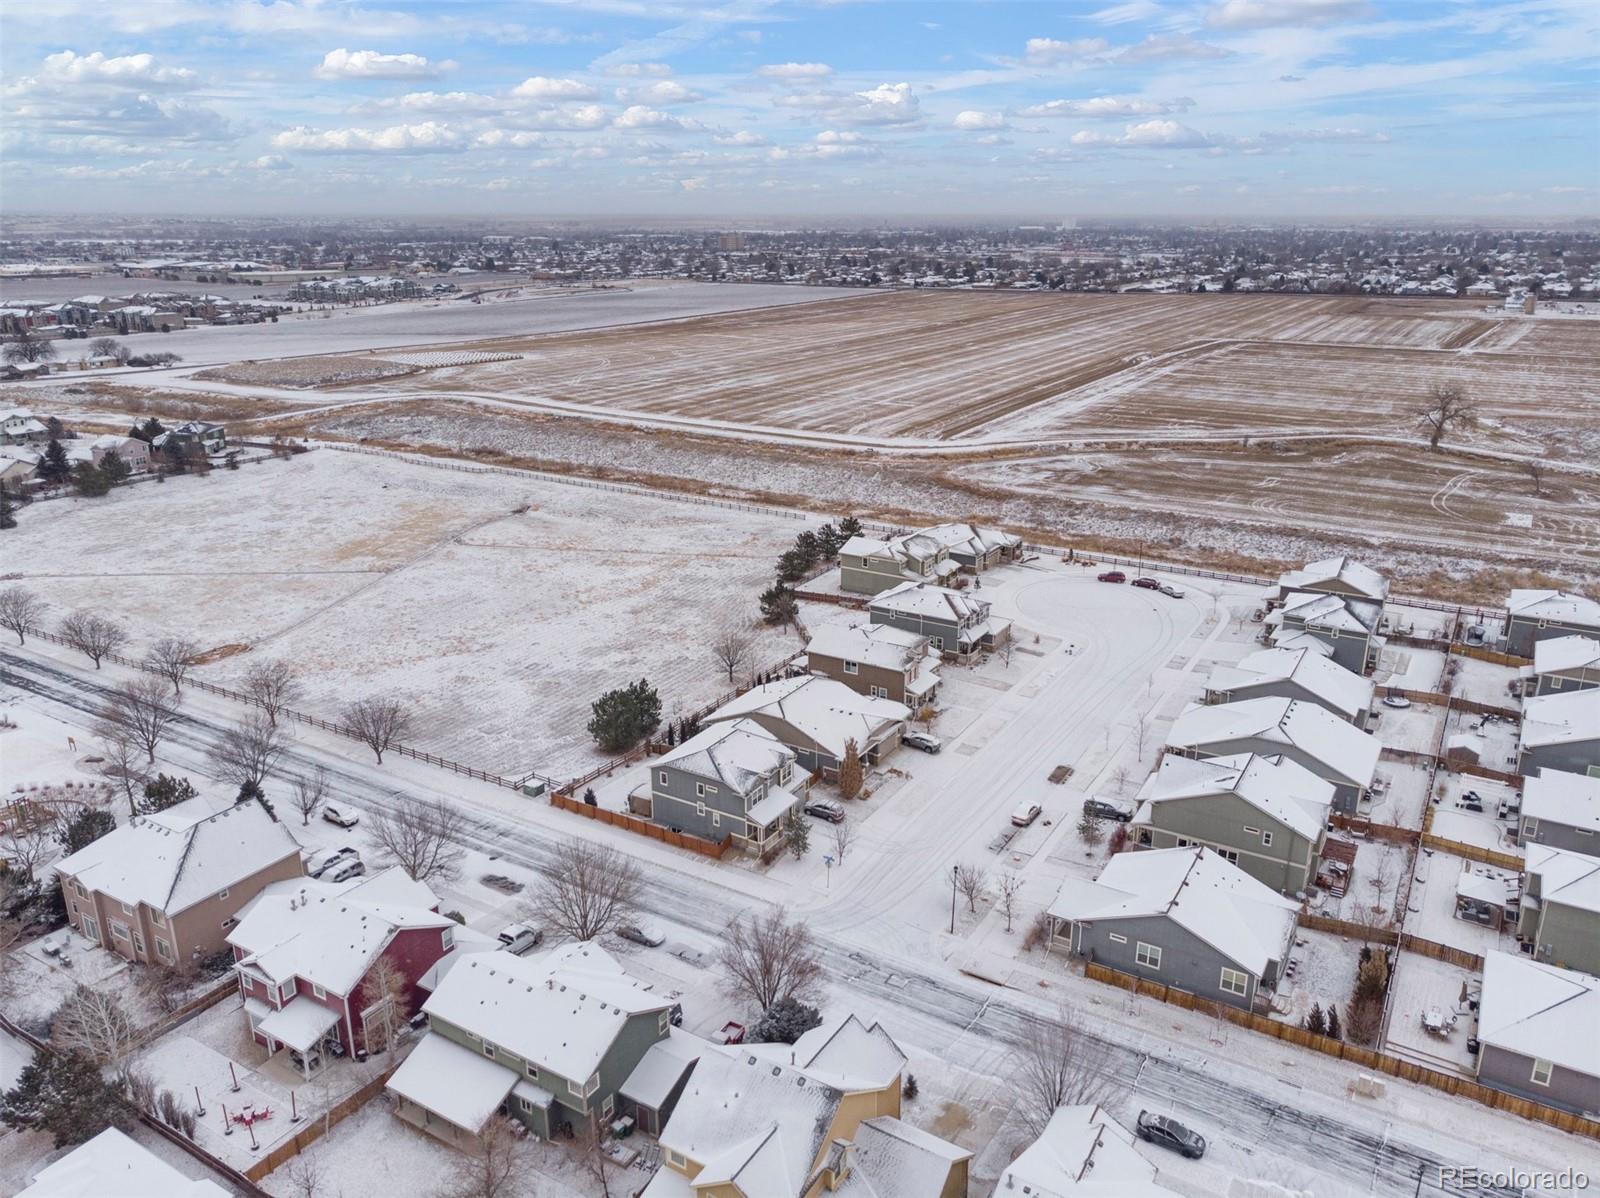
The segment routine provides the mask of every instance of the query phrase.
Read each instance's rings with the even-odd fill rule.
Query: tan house
[[[811,1030],[793,1045],[710,1046],[701,1055],[659,1138],[663,1163],[640,1198],[882,1198],[964,1198],[972,1153],[899,1120],[905,1055],[878,1023],[868,1026],[852,1015]]]
[[[833,626],[821,628],[807,645],[807,661],[810,672],[843,683],[858,694],[895,700],[916,711],[935,700],[940,680],[939,667],[941,656],[928,637],[888,625]]]
[[[258,803],[246,802],[215,812],[205,799],[194,799],[154,815],[137,817],[56,864],[70,924],[89,939],[134,961],[172,966],[222,951],[240,910],[270,883],[303,876],[300,848],[287,830]]]

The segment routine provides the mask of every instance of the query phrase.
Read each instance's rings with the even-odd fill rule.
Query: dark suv
[[[1206,1142],[1202,1136],[1170,1118],[1140,1110],[1135,1129],[1141,1139],[1179,1152],[1189,1159],[1199,1159],[1205,1154]]]
[[[1121,583],[1126,581],[1126,575],[1121,571],[1113,570],[1102,573],[1098,575],[1098,581],[1110,583]]]
[[[1083,812],[1118,822],[1128,822],[1132,819],[1133,813],[1130,809],[1107,800],[1095,798],[1085,799],[1083,806]]]

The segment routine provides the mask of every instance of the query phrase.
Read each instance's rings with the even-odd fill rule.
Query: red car
[[[1112,570],[1098,575],[1098,580],[1102,582],[1113,583],[1121,583],[1126,581],[1126,575],[1121,571]]]
[[[1160,584],[1157,579],[1146,577],[1142,577],[1134,580],[1131,585],[1135,587],[1154,590],[1159,589]]]

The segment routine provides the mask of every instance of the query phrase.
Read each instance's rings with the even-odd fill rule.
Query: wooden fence
[[[1469,952],[1455,947],[1414,936],[1408,933],[1401,933],[1399,945],[1403,950],[1444,962],[1475,972],[1481,972],[1484,962],[1482,955]]]
[[[860,610],[865,610],[868,606],[868,601],[865,597],[810,591],[802,591],[796,590],[795,597],[799,600],[829,604]]]
[[[725,836],[721,842],[707,841],[691,835],[683,834],[631,815],[589,805],[565,795],[552,792],[549,799],[553,806],[660,841],[672,847],[687,849],[707,857],[721,859],[731,846],[731,836]]]
[[[1422,836],[1421,843],[1425,848],[1447,853],[1457,857],[1501,868],[1519,872],[1524,868],[1525,859],[1521,856],[1450,839],[1425,832]]]
[[[1453,654],[1501,665],[1518,667],[1531,664],[1532,659],[1479,646],[1456,644],[1450,649]],[[1495,619],[1503,618],[1504,612],[1495,612]]]
[[[1452,760],[1447,762],[1451,770],[1458,773],[1500,782],[1520,788],[1525,780],[1522,774],[1499,770],[1479,764],[1466,762],[1457,762]]]
[[[140,1029],[134,1043],[141,1046],[158,1038],[200,1012],[218,1004],[230,996],[240,994],[238,977],[231,971],[215,986],[183,1004],[148,1027]]]
[[[1301,1026],[1281,1022],[1144,979],[1124,974],[1095,962],[1085,962],[1085,973],[1088,978],[1215,1018],[1355,1064],[1365,1070],[1381,1073],[1484,1104],[1570,1133],[1600,1140],[1600,1120],[1540,1104],[1481,1084],[1469,1078],[1436,1070],[1381,1052],[1310,1032]]]
[[[1400,936],[1394,929],[1373,926],[1303,911],[1298,918],[1298,926],[1311,930],[1321,931],[1388,946],[1399,944]]]
[[[292,1137],[278,1144],[245,1170],[245,1176],[252,1182],[259,1181],[314,1143],[335,1126],[381,1093],[389,1078],[399,1065],[394,1065],[343,1098],[325,1113],[307,1119],[307,1125]]]
[[[1376,822],[1366,818],[1335,811],[1330,813],[1330,821],[1336,828],[1376,840],[1398,844],[1416,844],[1419,838],[1418,830]]]

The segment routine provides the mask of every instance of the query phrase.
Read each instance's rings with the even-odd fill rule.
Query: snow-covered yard
[[[1500,805],[1507,804],[1508,812],[1519,804],[1519,790],[1510,784],[1470,775],[1441,773],[1438,778],[1444,793],[1434,802],[1431,826],[1432,833],[1440,837],[1506,853],[1520,854],[1520,849],[1511,835],[1516,826],[1514,819],[1502,820],[1499,816]],[[1466,808],[1468,793],[1475,795],[1482,811],[1477,813]]]
[[[1413,953],[1401,952],[1391,976],[1390,1010],[1385,1050],[1441,1071],[1470,1073],[1474,1059],[1465,1046],[1468,1037],[1474,1034],[1475,1017],[1463,999],[1463,986],[1477,976],[1472,971]],[[1430,1031],[1424,1024],[1424,1014],[1436,1011],[1445,1017],[1442,1030]]]
[[[1444,707],[1414,702],[1408,709],[1393,709],[1380,704],[1374,705],[1379,717],[1368,725],[1368,730],[1377,737],[1384,747],[1414,753],[1432,754],[1437,746],[1439,729],[1444,717]]]
[[[1316,930],[1302,929],[1297,933],[1295,945],[1289,957],[1297,963],[1294,976],[1281,979],[1277,988],[1273,1014],[1286,1022],[1302,1026],[1313,1005],[1320,1005],[1324,1012],[1336,1008],[1343,1019],[1344,1005],[1354,986],[1362,941]]]
[[[1405,828],[1420,828],[1423,809],[1429,799],[1429,770],[1422,765],[1394,760],[1381,760],[1376,771],[1372,796],[1359,813],[1377,822]]]
[[[1415,879],[1409,899],[1404,928],[1408,933],[1479,955],[1497,949],[1516,952],[1516,943],[1510,926],[1498,931],[1476,922],[1458,918],[1456,914],[1457,885],[1464,873],[1475,873],[1482,877],[1498,881],[1516,879],[1516,874],[1433,850],[1419,852]]]

